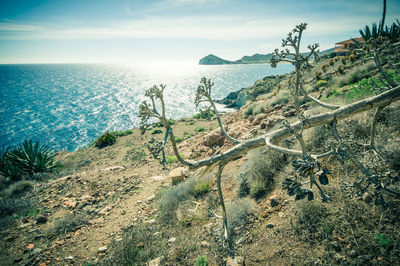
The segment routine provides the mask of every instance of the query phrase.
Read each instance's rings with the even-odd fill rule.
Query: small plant
[[[193,197],[194,193],[194,187],[196,180],[192,178],[184,182],[178,184],[178,185],[164,193],[160,201],[159,212],[160,210],[160,218],[162,222],[167,223],[173,223],[176,219],[176,211],[180,204],[189,199]]]
[[[213,111],[205,111],[198,113],[193,116],[194,119],[205,119],[209,120],[215,115]]]
[[[200,197],[204,195],[209,192],[210,188],[209,184],[208,182],[200,181],[196,183],[194,187],[194,193],[195,197]]]
[[[317,87],[319,88],[325,86],[328,82],[325,80],[318,80],[316,83]]]
[[[109,146],[110,146],[116,143],[116,136],[113,134],[109,132],[106,132],[95,141],[95,147],[99,148],[103,148]]]
[[[158,129],[154,129],[154,131],[153,129],[151,133],[152,135],[157,134],[161,134],[162,132],[162,130]]]
[[[377,235],[376,233],[375,239],[377,244],[381,246],[387,246],[391,244],[392,240],[390,237],[384,234],[380,233],[378,233]]]
[[[253,207],[254,203],[251,199],[243,198],[245,199],[240,199],[236,201],[226,203],[227,220],[231,230],[238,227],[240,227],[244,225],[248,222],[248,218],[253,212]],[[231,231],[230,234],[234,233]]]
[[[84,212],[78,212],[80,213],[76,213],[70,214],[55,221],[54,225],[51,227],[47,229],[47,234],[57,236],[55,235],[65,234],[73,231],[79,227],[83,225],[89,224],[88,223],[89,217],[88,213]]]
[[[285,91],[281,91],[275,96],[270,103],[270,106],[274,106],[280,104],[287,104],[289,101],[289,92]]]
[[[184,138],[182,137],[176,137],[175,139],[176,143],[180,143],[183,142]]]
[[[258,199],[265,195],[266,189],[266,184],[262,181],[256,181],[255,183],[251,185],[250,190],[250,194],[253,198]]]
[[[130,130],[120,131],[116,131],[111,133],[113,134],[117,137],[127,136],[128,135],[133,134],[133,130],[129,129]]]
[[[33,182],[24,180],[23,181],[19,181],[11,185],[5,190],[4,194],[9,197],[17,197],[21,195],[34,188],[33,186]]]
[[[166,161],[169,165],[170,164],[178,162],[178,158],[174,155],[166,155]],[[181,154],[180,155],[183,159],[183,155]]]
[[[207,131],[207,129],[203,127],[199,126],[200,127],[197,127],[193,130],[196,132],[202,132]]]
[[[206,266],[208,265],[207,258],[206,256],[199,256],[196,261],[194,265],[197,266]]]
[[[254,113],[254,108],[255,108],[254,104],[252,104],[248,106],[244,112],[244,115],[246,118],[253,115]]]

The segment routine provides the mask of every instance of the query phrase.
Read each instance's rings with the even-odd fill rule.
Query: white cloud
[[[289,18],[271,19],[262,19],[256,20],[245,17],[208,17],[193,16],[189,17],[171,18],[149,17],[144,19],[118,22],[106,27],[56,27],[41,25],[37,25],[21,24],[9,22],[0,23],[0,39],[18,39],[22,40],[37,39],[122,39],[126,38],[135,39],[195,39],[228,40],[264,39],[283,38],[297,24],[304,21],[300,19]],[[349,32],[357,32],[358,28],[369,22],[370,18],[356,18],[340,19],[327,21],[314,19],[304,20],[309,23],[307,35],[312,36],[325,36]]]

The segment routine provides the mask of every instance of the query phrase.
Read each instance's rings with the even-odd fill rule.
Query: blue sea
[[[200,80],[204,76],[211,79],[215,83],[212,93],[213,99],[221,99],[231,92],[251,85],[257,80],[266,76],[287,73],[293,70],[292,65],[281,65],[273,69],[268,64],[204,66],[193,64],[172,64],[155,65],[70,64],[0,65],[0,146],[11,146],[18,145],[27,139],[31,139],[46,143],[55,150],[65,150],[72,151],[86,146],[94,141],[94,139],[106,131],[123,130],[132,128],[131,120],[135,126],[139,126],[138,109],[139,103],[144,100],[144,90],[156,84],[166,84],[165,99],[167,105],[167,113],[170,118],[175,119],[191,116],[197,112],[194,103],[195,92]]]

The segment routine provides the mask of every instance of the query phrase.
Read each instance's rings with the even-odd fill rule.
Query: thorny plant
[[[300,53],[301,38],[307,24],[303,23],[299,25],[284,39],[282,45],[286,49],[282,51],[276,50],[270,61],[273,67],[282,62],[288,62],[294,65],[296,70],[294,79],[290,83],[293,94],[295,108],[298,121],[292,124],[286,123],[284,127],[257,137],[245,140],[237,140],[230,137],[226,132],[223,127],[217,110],[211,96],[211,90],[213,83],[209,80],[202,78],[197,89],[195,102],[197,106],[207,101],[215,112],[221,130],[227,139],[233,142],[235,146],[226,151],[198,161],[187,161],[180,156],[172,128],[167,120],[163,93],[166,85],[154,86],[144,93],[150,99],[151,103],[143,102],[140,106],[141,129],[145,129],[150,119],[155,117],[162,124],[165,130],[164,140],[161,145],[157,143],[156,156],[160,151],[164,151],[168,135],[175,155],[181,163],[191,168],[198,168],[206,166],[205,172],[209,172],[218,166],[216,175],[220,204],[222,208],[222,216],[216,215],[213,211],[214,217],[223,219],[224,236],[229,245],[229,250],[232,256],[234,255],[232,240],[229,235],[229,225],[227,221],[224,201],[221,188],[221,177],[224,167],[230,162],[242,156],[250,150],[265,146],[269,149],[295,156],[300,158],[292,162],[295,172],[294,177],[287,178],[283,183],[283,188],[287,190],[289,195],[293,195],[298,199],[308,198],[310,200],[314,199],[313,186],[317,187],[323,200],[327,201],[328,197],[320,185],[327,185],[329,181],[327,175],[329,171],[327,167],[321,163],[319,159],[332,155],[340,158],[344,157],[348,158],[363,172],[370,183],[381,190],[400,196],[400,192],[382,183],[377,175],[372,175],[346,147],[337,135],[336,124],[347,117],[375,108],[378,110],[400,99],[400,86],[389,88],[384,92],[370,98],[342,106],[334,105],[323,102],[307,94],[303,87],[303,73],[311,68],[310,58],[318,58],[317,53],[318,44],[308,46],[310,51],[306,56]],[[330,125],[331,130],[338,144],[335,148],[322,154],[314,154],[308,150],[303,137],[303,131],[321,125]],[[318,104],[330,110],[321,114],[305,117],[300,107],[299,100],[299,95],[304,95]],[[292,136],[295,137],[301,146],[301,150],[285,148],[276,144],[280,141],[286,140]],[[376,120],[375,115],[371,122],[371,128],[375,127]],[[371,144],[374,140],[375,134],[371,134]],[[302,188],[308,184],[309,188]],[[289,50],[294,48],[294,52]]]

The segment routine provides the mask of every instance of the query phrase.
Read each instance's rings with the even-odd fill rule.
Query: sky
[[[129,63],[183,61],[197,63],[200,58],[211,53],[228,60],[237,60],[243,56],[257,53],[266,54],[281,46],[281,41],[294,26],[302,22],[309,23],[303,38],[303,52],[308,44],[319,43],[322,50],[334,47],[335,42],[359,36],[359,29],[380,20],[382,12],[382,0],[321,0],[317,1],[305,0],[166,0],[159,1],[143,0],[0,0],[0,64],[15,63]],[[400,0],[387,0],[387,24],[393,23],[396,17],[400,19]]]

